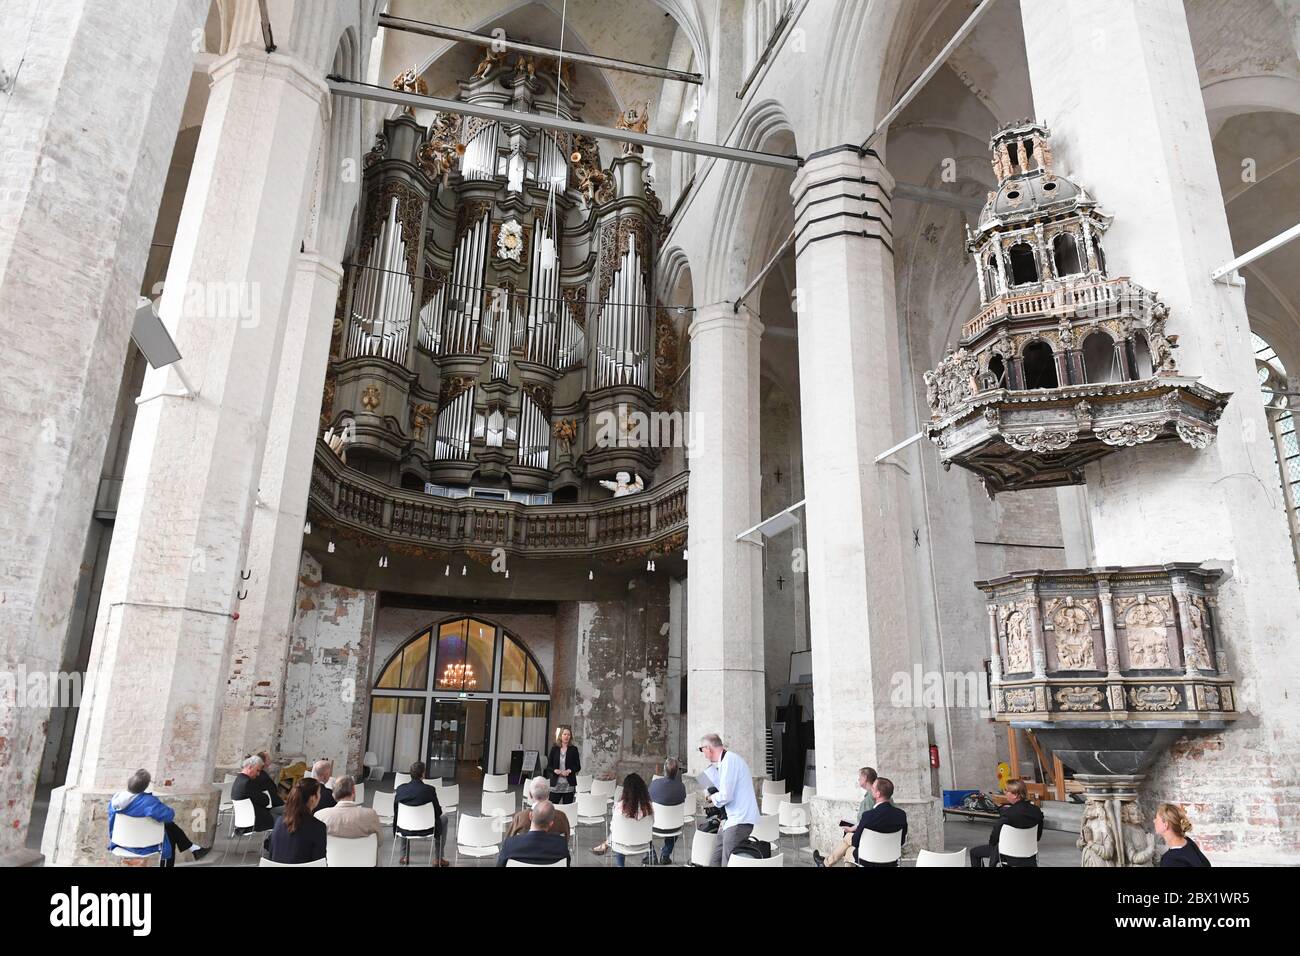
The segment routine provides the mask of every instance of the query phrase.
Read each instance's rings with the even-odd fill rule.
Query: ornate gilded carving
[[[1159,436],[1163,428],[1164,422],[1133,422],[1129,421],[1095,431],[1098,438],[1107,445],[1128,447],[1152,441]]]
[[[473,377],[465,376],[449,376],[442,380],[438,404],[440,409],[444,408],[461,394],[474,387],[476,381]]]
[[[998,612],[1005,641],[1005,673],[1020,673],[1032,670],[1029,616],[1030,601],[1017,604],[1000,605]]]
[[[364,389],[361,394],[361,403],[366,410],[373,413],[375,409],[379,406],[381,399],[381,391],[377,385],[371,384]]]
[[[1048,617],[1056,634],[1056,644],[1058,667],[1067,670],[1096,670],[1095,649],[1092,634],[1092,621],[1088,610],[1075,604],[1072,598],[1068,598],[1053,610],[1049,604]]]
[[[1020,434],[1002,433],[1003,440],[1011,447],[1021,451],[1029,451],[1040,453],[1060,451],[1068,447],[1078,439],[1078,432],[1074,430],[1051,430],[1040,426],[1029,432]]]
[[[1009,713],[1018,713],[1031,712],[1036,709],[1036,695],[1033,688],[1024,687],[1006,689],[1004,698],[1005,704],[1005,711]]]
[[[552,389],[545,384],[536,382],[524,382],[521,386],[545,417],[549,418],[552,408]]]
[[[1190,425],[1184,422],[1179,422],[1176,427],[1177,435],[1182,441],[1197,450],[1205,448],[1213,441],[1214,435],[1207,429]]]
[[[1171,666],[1168,647],[1168,629],[1169,597],[1160,595],[1149,599],[1144,593],[1133,598],[1123,598],[1118,602],[1126,629],[1129,655],[1129,666],[1135,669],[1150,669],[1167,668]]]
[[[587,306],[586,289],[582,286],[568,286],[562,288],[561,294],[573,320],[578,327],[585,330],[586,326],[586,312]]]
[[[1213,665],[1207,638],[1209,627],[1208,615],[1204,600],[1197,596],[1192,598],[1187,607],[1189,628],[1189,632],[1186,636],[1184,653],[1190,665],[1199,669],[1212,669]]]
[[[465,152],[460,140],[462,120],[460,114],[444,112],[436,115],[434,121],[430,124],[426,140],[417,153],[418,162],[423,171],[433,179],[440,179],[456,166],[460,156]]]
[[[1091,711],[1102,710],[1103,695],[1097,687],[1065,687],[1057,690],[1054,695],[1061,711]]]
[[[568,453],[577,438],[577,425],[576,420],[570,418],[557,420],[553,429],[553,433],[559,444],[561,453]]]
[[[366,261],[371,248],[388,216],[393,198],[397,198],[397,218],[405,245],[406,268],[409,276],[417,275],[417,259],[421,224],[424,211],[424,199],[404,181],[397,179],[388,179],[368,195],[366,221],[355,259],[358,263]]]
[[[411,422],[414,436],[417,441],[423,440],[425,430],[431,423],[433,419],[433,406],[427,403],[420,403],[411,405]]]
[[[1129,698],[1133,708],[1140,711],[1168,711],[1175,710],[1181,701],[1181,696],[1177,688],[1165,685],[1146,685],[1129,688]]]
[[[524,227],[515,218],[503,222],[494,227],[495,238],[494,245],[496,258],[516,262],[522,262],[526,246]]]
[[[954,352],[950,348],[935,371],[926,371],[923,376],[927,390],[927,401],[931,408],[933,418],[941,418],[967,399],[974,395],[978,389],[976,378],[979,371],[979,362],[964,349],[959,348]]]
[[[616,128],[644,134],[648,131],[649,113],[649,100],[646,100],[643,105],[634,104],[630,106],[619,115],[615,124]],[[640,145],[631,143],[623,143],[623,153],[642,153],[643,149]]]
[[[678,339],[674,322],[667,309],[661,308],[656,309],[655,318],[655,382],[658,401],[660,410],[670,410],[672,406],[672,390],[678,376]]]

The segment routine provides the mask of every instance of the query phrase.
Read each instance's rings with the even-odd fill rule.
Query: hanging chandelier
[[[459,687],[467,690],[476,689],[478,681],[472,664],[466,663],[449,663],[445,665],[443,676],[440,682],[442,686]]]

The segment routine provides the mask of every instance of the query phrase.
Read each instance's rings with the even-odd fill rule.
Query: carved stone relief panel
[[[1097,670],[1095,632],[1098,626],[1098,601],[1091,599],[1076,600],[1073,596],[1048,600],[1045,610],[1047,628],[1055,632],[1055,668],[1063,670]]]
[[[1001,620],[1005,649],[1004,667],[1005,673],[1020,673],[1032,671],[1029,608],[1028,602],[999,606],[999,616]]]
[[[1128,666],[1133,669],[1159,669],[1172,667],[1169,650],[1169,624],[1171,600],[1167,595],[1149,597],[1145,594],[1121,597],[1116,603],[1117,612],[1126,632],[1128,659]]]

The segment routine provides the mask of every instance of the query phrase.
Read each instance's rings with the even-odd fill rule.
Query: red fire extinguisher
[[[929,750],[930,766],[937,769],[940,765],[939,748],[935,745],[930,745]]]

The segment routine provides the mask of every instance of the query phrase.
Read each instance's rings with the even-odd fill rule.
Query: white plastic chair
[[[711,865],[713,851],[718,839],[718,834],[700,831],[696,831],[691,843],[691,852],[689,866],[707,867]]]
[[[442,785],[440,781],[430,783],[436,788],[439,805],[445,817],[458,814],[459,784]]]
[[[367,769],[366,781],[371,781],[380,780],[384,777],[386,768],[378,764],[378,757],[374,752],[368,751],[364,754],[363,761]]]
[[[353,799],[358,805],[364,806],[365,800],[365,785],[362,783],[355,783],[355,793]]]
[[[882,833],[868,829],[863,829],[859,837],[859,843],[855,856],[855,865],[872,864],[896,864],[901,857],[902,849],[902,830],[891,833]]]
[[[751,838],[770,843],[778,843],[780,836],[780,820],[778,816],[765,814],[760,817],[760,822],[752,827]]]
[[[152,818],[129,816],[119,812],[115,815],[111,840],[119,845],[113,849],[112,854],[120,858],[134,860],[147,860],[156,856],[161,863],[162,857],[161,845],[165,837],[165,828],[163,822]],[[130,851],[125,847],[148,847],[158,845],[158,849],[142,854]]]
[[[575,845],[576,847],[576,827],[597,825],[606,828],[606,841],[609,835],[607,813],[607,805],[604,797],[598,794],[579,792],[576,797],[576,812]]]
[[[669,838],[683,838],[686,818],[685,813],[686,808],[685,804],[667,805],[652,803],[654,824],[653,825],[653,837],[665,840]]]
[[[728,860],[727,867],[784,867],[783,854],[778,853],[768,858],[752,857],[733,853]]]
[[[576,803],[568,803],[566,804],[553,804],[556,811],[564,814],[568,819],[570,830],[570,838],[574,849],[576,849],[576,838],[578,822],[578,811]]]
[[[396,772],[394,782],[394,791],[403,785],[410,782],[412,778],[409,773]]]
[[[391,826],[395,813],[395,797],[393,792],[377,791],[374,794],[373,809],[385,826]]]
[[[458,823],[456,842],[456,857],[457,865],[461,854],[476,859],[497,855],[500,849],[501,837],[495,825],[495,819],[490,817],[467,816]]]
[[[483,780],[482,791],[485,793],[495,793],[506,792],[509,788],[509,779],[508,774],[486,774]]]
[[[779,794],[771,793],[763,793],[761,801],[761,813],[764,815],[778,815],[781,806],[789,801],[789,793],[783,793]]]
[[[761,792],[765,795],[769,794],[784,795],[788,794],[788,787],[783,779],[774,781],[764,779]]]
[[[653,824],[654,820],[653,815],[648,815],[638,820],[633,820],[617,812],[612,818],[608,843],[611,853],[618,853],[628,857],[648,854],[652,849]]]
[[[363,867],[372,868],[378,865],[379,836],[374,833],[360,838],[345,838],[327,835],[326,860],[329,867]]]
[[[780,836],[790,836],[809,835],[810,840],[810,830],[808,818],[808,811],[806,805],[787,802],[780,804],[778,815],[779,832]]]
[[[530,863],[514,859],[511,859],[506,862],[506,868],[515,867],[566,867],[569,865],[567,860],[559,860],[550,864]]]
[[[616,783],[612,780],[592,780],[590,791],[592,795],[601,797],[607,805],[613,802],[616,789]]]
[[[390,850],[390,867],[392,863],[392,857],[403,835],[409,841],[427,840],[430,844],[430,865],[433,865],[436,848],[436,837],[434,832],[420,835],[406,835],[403,831],[434,830],[437,820],[433,803],[416,806],[396,804],[396,821],[397,831]]]
[[[575,787],[577,793],[585,793],[590,792],[592,784],[594,780],[594,775],[590,774],[584,774],[580,773],[575,775]]]
[[[812,799],[816,796],[816,787],[805,786],[802,791],[800,802],[806,805],[811,803]]]
[[[1037,828],[1031,827],[1022,829],[1004,825],[999,830],[998,850],[1000,867],[1006,865],[1001,858],[1007,856],[1021,858],[1028,858],[1036,856],[1038,849]]]
[[[260,857],[258,867],[324,867],[328,866],[326,857],[311,862],[296,864],[277,863],[265,857]]]
[[[230,839],[235,840],[236,850],[243,842],[245,837],[255,833],[256,819],[255,809],[252,799],[232,800],[233,811],[231,819]],[[223,864],[229,853],[229,846],[221,859]],[[246,847],[241,858],[241,866],[247,852]]]
[[[513,792],[496,792],[486,791],[482,794],[480,811],[483,816],[493,817],[512,816],[515,812],[515,801]]]
[[[220,785],[220,795],[217,819],[217,825],[219,830],[221,817],[225,815],[233,814],[232,792],[234,775],[227,775],[229,778]]]
[[[917,855],[916,867],[969,867],[969,861],[966,847],[958,851],[942,853],[921,849]]]

